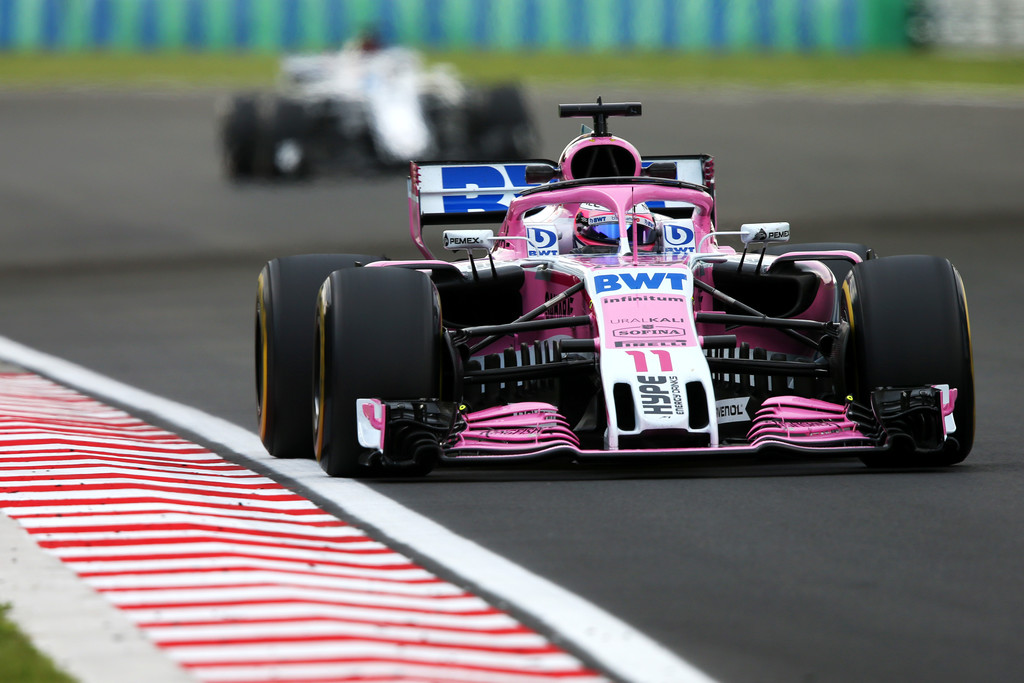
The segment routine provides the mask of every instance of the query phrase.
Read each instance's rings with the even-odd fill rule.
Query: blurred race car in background
[[[220,104],[218,115],[219,135],[225,173],[229,179],[268,178],[294,178],[339,169],[363,169],[372,166],[404,168],[411,159],[435,159],[526,158],[535,144],[535,133],[520,89],[513,84],[488,88],[473,88],[462,82],[449,64],[425,66],[419,54],[405,47],[368,48],[365,44],[349,46],[334,53],[292,55],[282,59],[278,92],[237,94]]]
[[[594,117],[594,128],[569,142],[558,160],[412,163],[409,187],[410,233],[424,258],[399,262],[350,253],[277,257],[258,276],[255,357],[259,432],[268,452],[277,457],[315,457],[330,475],[351,477],[424,474],[437,464],[504,463],[558,457],[578,461],[743,457],[859,458],[871,467],[944,466],[962,461],[973,447],[975,403],[970,329],[963,282],[948,259],[926,255],[877,256],[866,245],[848,242],[791,244],[788,222],[743,224],[736,230],[717,229],[714,164],[710,155],[642,156],[630,143],[607,132],[607,117],[640,115],[640,103],[594,104],[560,105],[562,117]],[[469,258],[452,261],[434,257],[424,238],[429,225],[461,226],[443,231],[443,249]],[[464,227],[500,223],[497,230]]]

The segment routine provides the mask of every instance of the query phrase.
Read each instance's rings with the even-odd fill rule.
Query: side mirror
[[[753,243],[779,243],[788,242],[790,235],[790,224],[787,222],[772,222],[770,223],[756,223],[744,224],[740,226],[740,233],[741,241],[746,245]]]
[[[445,250],[450,251],[456,251],[482,249],[489,251],[493,248],[494,240],[493,230],[447,230],[443,232],[443,245]]]

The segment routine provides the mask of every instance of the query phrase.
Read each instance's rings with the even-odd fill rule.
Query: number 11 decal
[[[657,350],[643,351],[635,350],[625,351],[633,358],[637,373],[644,373],[649,371],[647,353],[654,354],[657,359],[661,372],[669,372],[673,371],[670,351],[661,349],[663,350]]]

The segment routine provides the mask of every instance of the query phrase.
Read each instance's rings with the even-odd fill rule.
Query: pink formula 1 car
[[[593,117],[593,128],[570,142],[557,162],[411,164],[409,204],[412,237],[425,259],[392,262],[356,255],[303,255],[272,260],[260,274],[256,326],[256,370],[260,434],[269,452],[278,457],[316,457],[330,475],[351,477],[423,474],[439,464],[555,458],[584,460],[768,455],[859,458],[870,466],[943,466],[963,461],[973,445],[974,399],[971,343],[964,289],[958,273],[946,259],[930,256],[875,257],[864,244],[790,244],[788,223],[757,223],[722,231],[716,226],[713,161],[708,155],[643,158],[630,143],[608,133],[608,117],[640,115],[640,103],[598,103],[560,106],[562,117]],[[452,261],[435,258],[426,244],[423,227],[441,224],[444,249],[467,258]]]

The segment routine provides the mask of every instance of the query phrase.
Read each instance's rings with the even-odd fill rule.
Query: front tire
[[[411,400],[439,397],[442,341],[440,304],[436,289],[427,275],[398,267],[337,270],[322,285],[317,302],[317,321],[314,348],[315,362],[313,410],[316,458],[330,476],[361,477],[392,474],[386,470],[360,463],[360,458],[368,452],[359,444],[356,433],[356,399],[373,398],[388,400]],[[433,460],[416,460],[393,473],[423,476],[432,468]]]
[[[267,103],[267,113],[260,131],[260,137],[257,147],[257,171],[272,179],[296,180],[309,177],[313,171],[309,131],[310,121],[302,102],[283,97],[279,97]]]
[[[877,467],[914,466],[944,466],[959,463],[967,457],[973,445],[975,422],[975,403],[971,339],[966,298],[960,275],[948,260],[932,256],[894,256],[862,262],[853,267],[843,286],[843,312],[851,327],[847,377],[851,378],[850,391],[856,400],[866,404],[873,389],[884,386],[901,387],[947,384],[958,391],[954,414],[956,431],[947,438],[945,448],[938,452],[923,453],[903,448],[863,458],[866,464]]]
[[[309,386],[313,371],[313,338],[317,291],[330,272],[378,260],[379,257],[357,255],[309,254],[274,259],[266,264],[259,276],[255,328],[255,369],[258,425],[261,438],[270,455],[282,458],[308,458],[314,455],[310,428],[312,409],[309,398]]]
[[[239,95],[232,98],[222,119],[220,134],[222,150],[222,160],[225,174],[229,180],[238,181],[251,179],[256,172],[256,163],[258,141],[260,133],[260,121],[257,97],[252,95]]]

